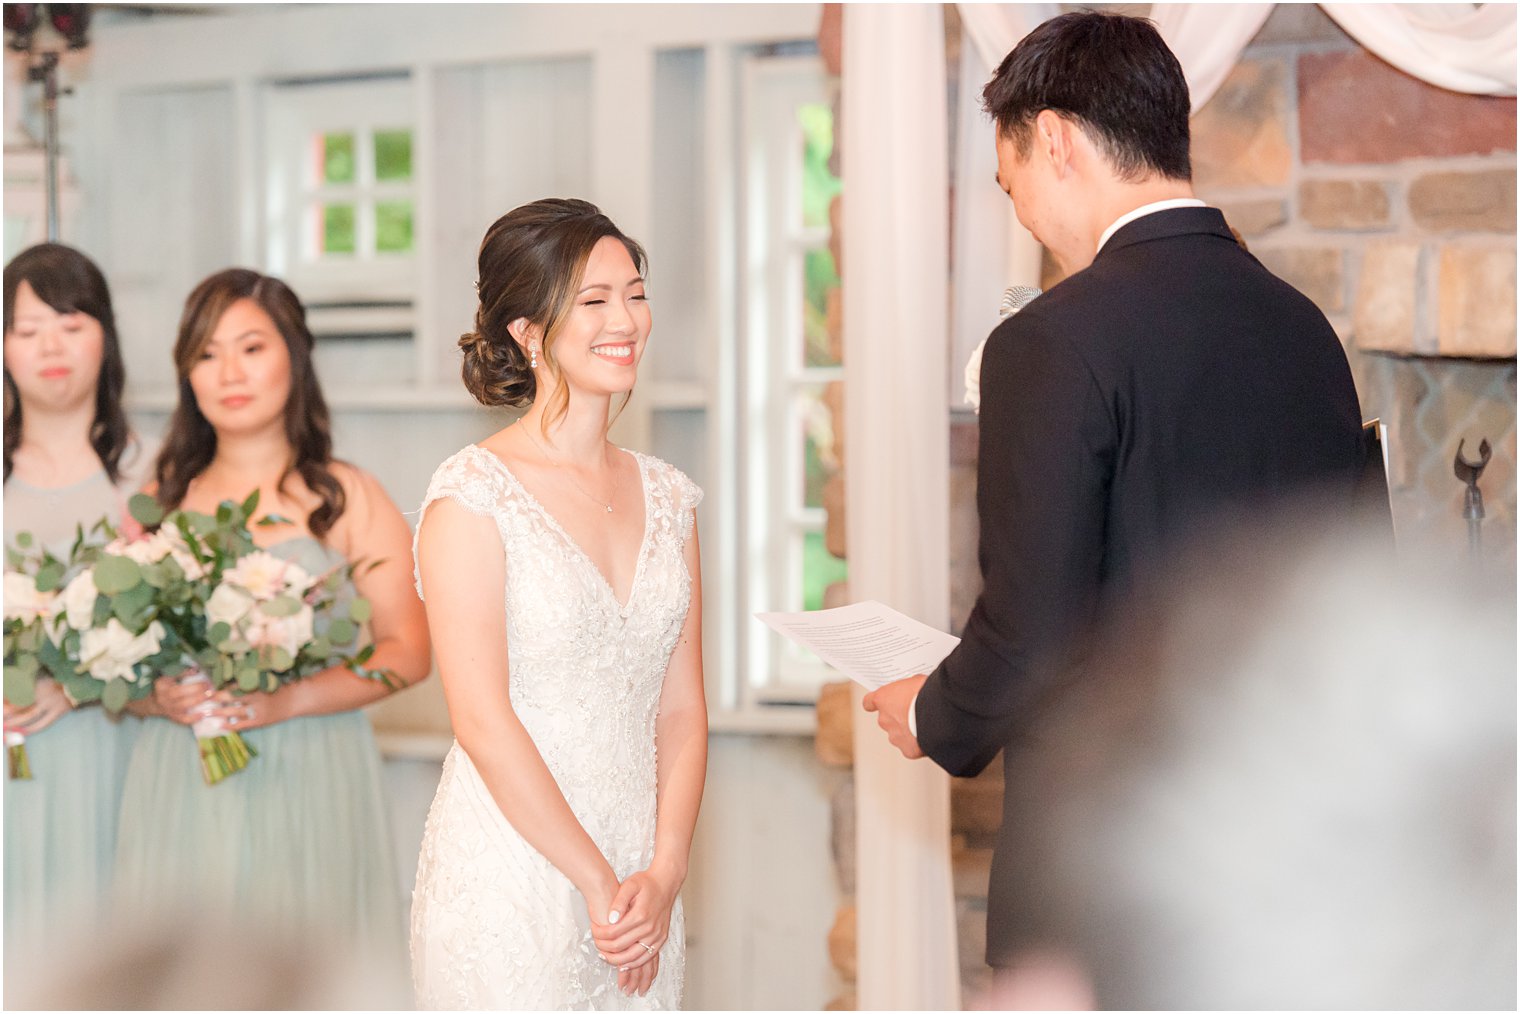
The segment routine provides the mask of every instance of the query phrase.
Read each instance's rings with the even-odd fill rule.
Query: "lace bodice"
[[[664,675],[690,606],[692,585],[683,554],[701,492],[681,471],[655,458],[636,453],[644,500],[645,526],[628,600],[621,605],[601,572],[497,456],[472,444],[445,461],[432,477],[422,510],[439,497],[451,497],[472,513],[493,519],[505,557],[505,596],[510,701],[574,812],[621,878],[648,866],[653,854],[656,798],[655,726]],[[580,960],[537,951],[533,942],[516,939],[545,919],[573,935],[584,958],[584,927],[563,925],[567,917],[584,923],[584,901],[517,913],[529,926],[495,931],[509,936],[519,951],[462,963],[475,970],[458,979],[437,966],[444,958],[431,940],[437,960],[417,964],[418,934],[436,934],[439,922],[468,924],[495,925],[506,916],[501,898],[465,896],[459,876],[446,875],[457,865],[503,862],[506,891],[527,876],[553,886],[548,893],[558,899],[569,883],[521,839],[489,801],[467,756],[453,748],[430,817],[419,868],[412,946],[421,1006],[611,1006],[633,1001],[607,989],[614,978],[592,949],[589,964],[559,976],[560,967]],[[553,971],[545,991],[508,995],[479,991],[494,959],[520,968],[516,980],[537,981],[543,968]],[[656,984],[676,989],[644,998],[661,1007],[678,1001],[682,956],[674,924]],[[539,934],[553,936],[556,927],[538,927]]]

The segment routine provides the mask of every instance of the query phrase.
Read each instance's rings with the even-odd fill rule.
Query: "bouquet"
[[[318,576],[255,546],[248,526],[260,500],[257,490],[241,503],[223,502],[212,515],[180,510],[166,515],[154,499],[141,493],[130,500],[129,511],[138,522],[161,533],[153,537],[182,546],[195,565],[182,582],[155,587],[154,597],[161,608],[160,616],[179,650],[189,679],[208,681],[213,689],[232,686],[241,692],[273,692],[285,684],[338,665],[394,688],[393,673],[365,668],[375,649],[367,644],[351,654],[339,649],[353,643],[372,612],[368,601],[357,596],[342,605],[340,593],[352,580],[357,564],[342,565]],[[194,725],[206,782],[211,785],[246,767],[256,752],[221,718],[209,713]],[[256,523],[260,525],[290,524],[289,520],[270,514]]]
[[[46,676],[56,680],[73,704],[99,702],[113,713],[151,692],[153,675],[179,658],[180,646],[159,615],[164,606],[157,592],[197,571],[196,561],[169,539],[156,536],[134,541],[119,537],[104,519],[90,530],[106,537],[92,542],[81,527],[65,561],[44,550],[28,555],[34,541],[30,533],[19,533],[16,548],[8,548],[5,579],[4,692],[8,702],[25,708],[35,700],[36,679]],[[6,730],[11,778],[31,777],[22,734]]]

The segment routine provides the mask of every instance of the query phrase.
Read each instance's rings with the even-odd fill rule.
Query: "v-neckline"
[[[652,514],[646,466],[643,458],[635,452],[625,451],[634,458],[639,476],[644,517],[640,544],[636,556],[634,573],[630,583],[627,600],[619,604],[616,590],[603,571],[573,537],[567,532],[550,511],[539,502],[499,455],[479,444],[471,444],[474,448],[489,457],[560,538],[581,558],[598,578],[601,586],[622,617],[626,616],[635,599],[644,569],[645,557],[650,535]]]

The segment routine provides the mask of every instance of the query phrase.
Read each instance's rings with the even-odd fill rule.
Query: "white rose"
[[[119,538],[104,546],[104,552],[110,555],[125,557],[141,565],[155,563],[171,552],[171,545],[165,537],[157,532],[140,539],[134,540]]]
[[[130,682],[136,682],[138,678],[133,666],[157,652],[161,646],[164,629],[156,620],[142,634],[134,636],[113,616],[104,629],[87,630],[81,638],[80,663],[96,679],[104,681],[119,677]]]
[[[301,610],[289,617],[269,617],[258,611],[253,612],[248,628],[249,642],[257,647],[283,648],[293,658],[313,636],[313,610],[308,606],[304,606]]]
[[[269,600],[285,592],[286,586],[286,572],[292,565],[268,552],[256,551],[241,558],[234,567],[224,573],[224,580],[230,580],[245,589],[257,600]]]
[[[4,615],[6,619],[20,619],[27,624],[40,617],[45,619],[53,613],[57,592],[39,592],[36,586],[36,578],[17,572],[9,571],[4,574]]]
[[[224,622],[234,628],[240,623],[253,607],[254,603],[250,595],[240,587],[224,582],[217,586],[206,603],[206,614],[209,625]]]
[[[94,583],[93,567],[76,576],[65,588],[63,594],[63,604],[67,625],[75,630],[84,631],[89,629],[93,620],[93,613],[98,591]]]
[[[982,358],[987,339],[985,337],[975,348],[968,361],[964,371],[965,389],[965,402],[973,407],[974,411],[979,413],[980,395],[980,375]]]

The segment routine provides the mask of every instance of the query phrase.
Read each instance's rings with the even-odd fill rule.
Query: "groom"
[[[974,776],[1016,735],[1048,690],[1079,673],[1084,633],[1175,558],[1188,536],[1281,512],[1288,497],[1313,492],[1317,520],[1349,518],[1362,459],[1358,400],[1340,341],[1318,308],[1238,246],[1221,213],[1192,196],[1189,145],[1189,93],[1180,65],[1148,20],[1091,12],[1064,15],[1042,23],[1007,56],[982,94],[995,123],[999,184],[1011,197],[1018,218],[1056,258],[1069,277],[997,327],[986,344],[982,365],[978,489],[982,591],[957,647],[933,672],[892,683],[865,698],[892,742],[909,758],[927,755],[953,775]],[[987,963],[1007,967],[1015,957],[1008,884],[1017,857],[999,847],[992,866],[987,934]]]

